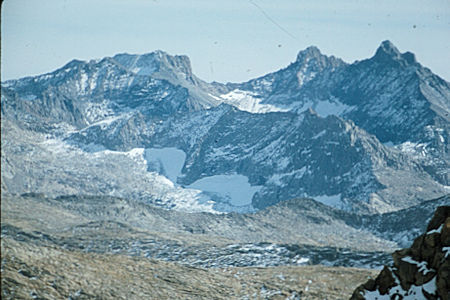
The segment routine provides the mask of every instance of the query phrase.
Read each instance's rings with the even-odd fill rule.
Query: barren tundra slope
[[[71,251],[53,247],[41,247],[5,238],[2,242],[2,299],[9,299],[180,299],[301,299],[348,299],[356,285],[377,273],[373,270],[337,267],[311,266],[287,266],[260,268],[241,268],[237,267],[208,269],[191,267],[163,261],[130,256],[86,253],[81,251]]]
[[[246,254],[242,246],[258,250],[256,245],[205,233],[194,233],[177,229],[178,224],[168,218],[165,224],[161,224],[161,232],[145,231],[145,222],[152,220],[152,216],[148,211],[140,209],[146,216],[140,215],[142,224],[134,223],[135,226],[115,221],[126,215],[131,221],[136,219],[126,201],[119,199],[98,199],[111,209],[101,210],[92,205],[90,212],[82,209],[74,209],[74,206],[81,206],[96,199],[47,199],[29,195],[24,197],[2,199],[2,299],[32,298],[51,299],[71,298],[76,299],[140,299],[144,298],[153,299],[169,298],[174,299],[245,299],[249,298],[292,299],[346,299],[358,283],[377,273],[369,269],[308,265],[306,259],[299,263],[300,258],[289,257],[290,253],[274,255],[277,251],[263,250],[259,255],[267,258],[257,260],[258,253],[248,249]],[[327,261],[332,265],[339,262],[336,253],[311,246],[305,254],[310,255],[311,259]],[[216,259],[215,266],[197,265],[189,256],[188,250],[197,252],[204,252],[204,261]],[[213,249],[226,249],[228,245],[235,245],[226,255],[217,255]],[[155,222],[163,219],[157,214],[162,212],[158,209],[153,212]],[[236,267],[241,261],[255,266]],[[168,222],[174,222],[173,229],[168,228]],[[349,260],[353,257],[343,255],[344,260]],[[64,204],[72,209],[65,209]]]
[[[1,216],[2,224],[2,295],[5,299],[32,298],[60,299],[70,297],[74,299],[109,298],[138,299],[144,297],[150,298],[239,299],[255,298],[270,299],[348,299],[357,285],[374,276],[378,271],[366,268],[380,268],[382,264],[390,264],[389,254],[385,252],[364,252],[366,244],[353,242],[352,249],[321,245],[315,239],[309,240],[299,235],[289,244],[275,243],[276,239],[291,234],[274,224],[283,218],[293,229],[311,231],[337,219],[345,219],[348,214],[337,210],[329,212],[329,217],[318,209],[324,205],[312,200],[305,206],[299,205],[305,201],[290,201],[255,214],[232,214],[222,215],[203,213],[195,214],[165,210],[119,198],[76,196],[53,199],[35,194],[2,198]],[[425,219],[431,218],[429,207],[449,200],[441,197],[420,207],[399,212],[396,218],[392,213],[378,216],[387,220],[397,220],[398,233],[409,232],[410,222],[401,222],[400,216],[410,219],[418,213]],[[360,228],[360,234],[353,237],[380,249],[389,245],[395,245],[395,241],[369,238],[371,228]],[[343,244],[343,236],[330,233],[325,241],[331,244]],[[376,224],[371,219],[352,220],[354,222]],[[222,232],[209,224],[228,226]],[[277,232],[278,238],[269,238]],[[377,228],[376,233],[381,234],[381,228]],[[257,218],[260,222],[250,223]],[[305,219],[299,223],[299,216]],[[260,231],[255,231],[257,223]]]

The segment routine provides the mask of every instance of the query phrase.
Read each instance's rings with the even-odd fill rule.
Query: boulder
[[[392,255],[393,259],[393,266],[384,266],[384,268],[375,280],[371,279],[364,284],[358,287],[354,292],[351,299],[365,299],[384,295],[388,296],[392,299],[400,299],[413,297],[415,299],[437,299],[450,300],[450,206],[440,206],[436,211],[427,228],[427,232],[416,238],[410,248],[395,251]]]

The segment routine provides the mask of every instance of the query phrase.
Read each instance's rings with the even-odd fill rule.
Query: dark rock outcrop
[[[389,299],[441,299],[445,300],[450,299],[450,206],[440,206],[436,211],[427,228],[427,232],[415,239],[411,247],[397,251],[392,254],[394,262],[392,266],[385,266],[382,271],[375,280],[371,279],[356,289],[351,299]]]

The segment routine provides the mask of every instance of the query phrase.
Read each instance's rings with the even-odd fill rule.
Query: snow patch
[[[326,130],[323,130],[317,134],[310,139],[317,139],[322,136],[326,133]]]
[[[317,74],[317,72],[313,72],[305,73],[307,65],[305,65],[301,71],[297,75],[299,87],[303,85],[314,78]]]
[[[303,265],[309,262],[310,259],[308,258],[301,257],[296,261],[297,265]]]
[[[409,290],[405,290],[400,286],[398,278],[393,274],[394,278],[396,281],[397,285],[391,288],[390,289],[387,294],[383,295],[380,294],[379,290],[361,292],[365,300],[382,300],[399,299],[410,300],[423,299],[427,299],[424,293],[425,290],[429,294],[436,295],[436,275],[429,281],[420,286],[412,285]]]
[[[348,112],[355,108],[354,106],[349,106],[340,102],[336,100],[332,101],[334,102],[328,101],[321,101],[314,105],[313,108],[317,113],[323,117],[326,117],[330,115],[334,115],[339,116],[346,112]]]
[[[450,247],[443,247],[442,250],[445,254],[445,258],[448,258],[446,257],[450,256]]]
[[[131,70],[134,73],[138,75],[151,75],[158,70],[157,69],[155,66],[153,66],[149,65],[151,66],[140,67],[136,67]]]
[[[429,146],[425,143],[416,143],[408,141],[396,146],[396,148],[405,153],[412,156],[412,157],[417,158],[419,159],[427,156],[427,151],[428,153],[427,146]]]
[[[135,148],[128,151],[117,151],[107,150],[95,144],[89,145],[96,151],[84,151],[81,149],[57,139],[48,139],[39,144],[53,154],[52,157],[59,157],[67,161],[71,161],[79,158],[82,165],[89,165],[103,180],[100,184],[106,184],[109,190],[108,195],[119,197],[123,197],[128,194],[133,194],[137,199],[170,209],[189,212],[200,212],[221,213],[212,207],[216,204],[209,198],[205,198],[201,190],[187,189],[176,185],[165,176],[152,171],[148,171],[147,162],[145,158],[146,152],[145,148]],[[169,170],[169,177],[179,172],[177,168],[182,165],[177,157],[184,155],[181,150],[170,148],[165,153],[160,153],[152,149],[147,149],[153,159],[158,153],[161,161],[166,163],[165,170]],[[105,167],[114,167],[119,165],[124,165],[130,170],[130,174],[119,175],[114,172],[110,172],[106,171]],[[82,186],[88,186],[91,174],[85,174],[82,167],[75,172]],[[171,163],[167,164],[166,159],[169,153],[171,159],[175,159],[174,168],[171,168]],[[74,174],[71,169],[66,169],[70,174]],[[155,149],[160,151],[168,149]]]
[[[157,71],[158,71],[158,59],[153,56],[157,55],[160,56],[160,53],[151,53],[147,55],[136,55],[120,54],[115,56],[114,59],[120,63],[123,66],[129,70],[133,73],[137,75],[142,75],[146,76],[151,75]]]
[[[262,186],[251,186],[247,177],[239,174],[235,174],[231,175],[216,175],[202,178],[189,185],[188,188],[198,189],[218,197],[223,201],[235,206],[240,206],[251,205],[251,201],[254,194],[260,190]]]
[[[440,234],[442,230],[443,226],[443,224],[441,224],[441,226],[437,229],[431,230],[426,233],[427,235],[435,233],[439,233]]]
[[[81,75],[80,82],[80,87],[82,91],[86,90],[87,85],[88,81],[88,77],[86,73],[83,72]]]
[[[257,97],[258,95],[252,92],[236,89],[226,94],[223,94],[218,97],[214,97],[217,99],[234,106],[240,110],[245,111],[252,113],[263,113],[272,112],[289,111],[286,109],[280,108],[270,104],[261,104],[261,98]]]
[[[413,264],[417,266],[419,272],[423,273],[425,275],[430,272],[432,272],[433,271],[429,269],[427,265],[427,262],[424,261],[420,262],[415,261],[415,260],[411,258],[413,257],[407,256],[403,258],[402,257],[402,261],[404,261],[410,264]]]
[[[155,171],[167,177],[171,181],[175,184],[177,183],[177,178],[181,175],[181,171],[185,163],[186,155],[183,151],[176,148],[163,148],[159,149],[155,148],[149,148],[144,151],[144,157],[147,162],[148,169]]]
[[[435,294],[437,289],[436,282],[436,280],[437,276],[434,276],[430,281],[422,285],[423,290],[430,294]]]

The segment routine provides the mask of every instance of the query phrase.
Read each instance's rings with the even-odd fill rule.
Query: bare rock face
[[[382,271],[375,280],[370,280],[356,289],[351,299],[441,299],[446,300],[450,299],[450,206],[442,206],[437,209],[427,228],[427,232],[415,239],[411,247],[397,251],[392,254],[394,262],[393,266],[385,266]]]

